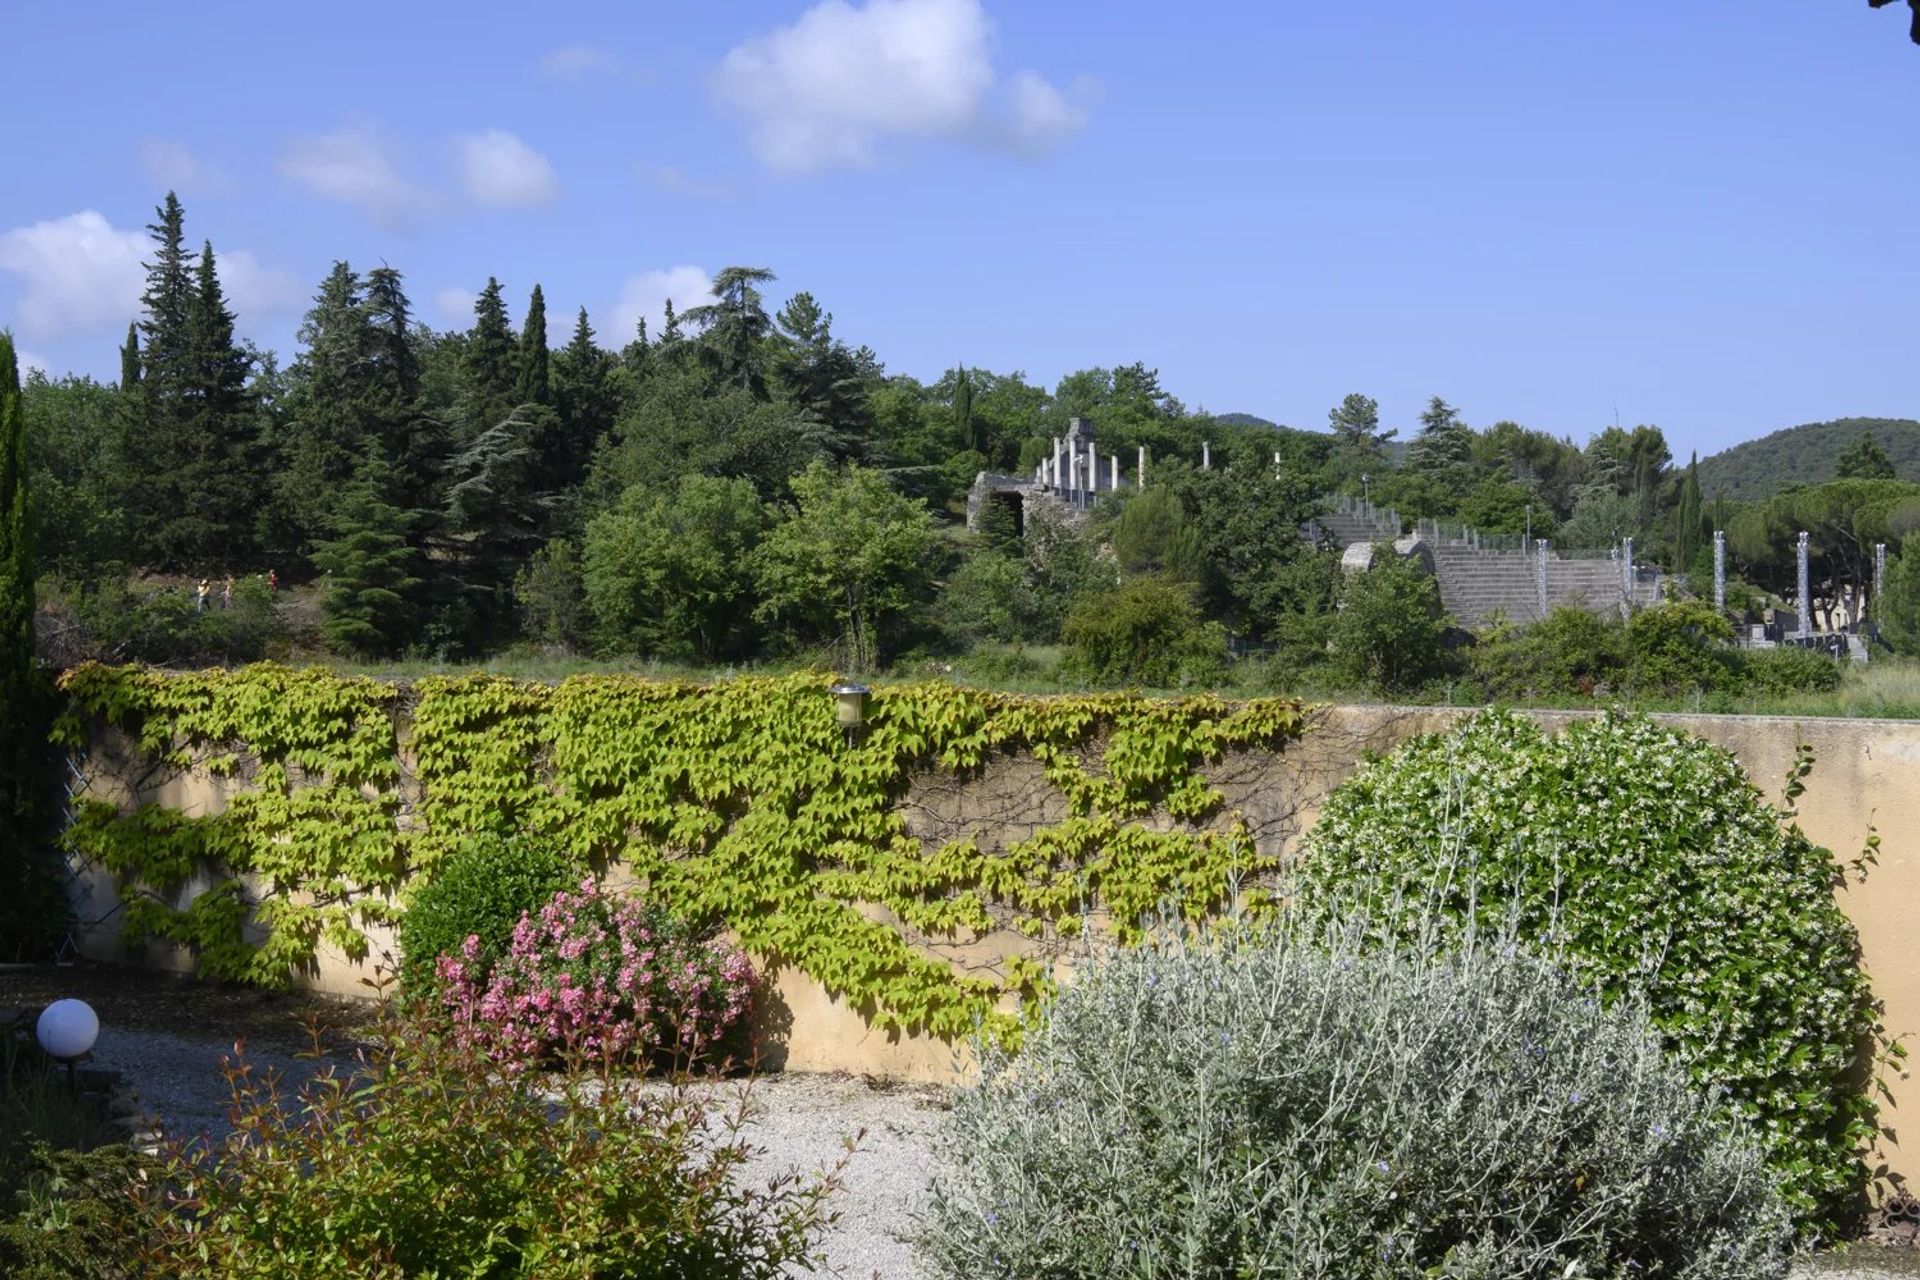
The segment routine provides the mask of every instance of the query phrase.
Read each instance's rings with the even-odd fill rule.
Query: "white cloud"
[[[647,320],[650,337],[658,338],[663,328],[665,303],[671,299],[677,313],[711,301],[712,278],[700,266],[678,265],[662,270],[652,270],[629,277],[623,284],[621,295],[613,311],[612,328],[606,340],[617,348],[629,341],[636,331],[638,321],[643,317]]]
[[[224,175],[192,152],[184,143],[176,139],[149,136],[141,140],[140,148],[142,163],[148,174],[156,183],[170,190],[182,192],[210,192],[223,190],[227,185]]]
[[[618,74],[622,68],[620,60],[608,52],[588,44],[577,44],[554,49],[543,55],[538,64],[540,73],[548,78],[577,84],[585,81],[595,74]]]
[[[243,320],[297,306],[303,300],[303,290],[299,281],[289,272],[262,264],[255,254],[245,249],[225,251],[215,247],[216,270],[231,309]]]
[[[279,159],[280,171],[320,197],[356,206],[384,223],[402,223],[425,211],[432,204],[427,192],[402,175],[381,139],[370,128],[354,126],[316,137],[296,140]]]
[[[1013,77],[1008,90],[1005,122],[1011,142],[1020,149],[1033,153],[1043,153],[1061,146],[1082,130],[1089,120],[1094,89],[1091,81],[1081,77],[1064,93],[1037,73],[1023,70]]]
[[[550,162],[513,133],[491,128],[483,133],[457,136],[454,141],[462,182],[469,196],[484,204],[518,207],[532,207],[552,202],[558,195],[558,182]]]
[[[0,269],[20,275],[26,285],[18,313],[22,328],[42,338],[129,321],[138,314],[145,283],[144,259],[152,247],[143,231],[117,229],[95,210],[0,233]],[[292,274],[265,265],[249,250],[216,251],[216,267],[229,304],[238,316],[250,318],[296,305],[302,293]]]
[[[473,309],[479,295],[473,290],[457,286],[439,289],[433,296],[435,308],[445,320],[464,327],[472,322]]]
[[[51,338],[113,322],[124,323],[136,313],[145,275],[142,260],[149,242],[143,232],[117,230],[98,211],[90,210],[0,233],[0,269],[19,275],[26,286],[18,307],[19,325],[38,337]]]
[[[790,25],[750,39],[727,53],[714,78],[716,95],[746,120],[751,148],[770,169],[805,173],[839,165],[871,165],[885,142],[916,137],[943,137],[1032,151],[1059,145],[1085,124],[1085,110],[1034,72],[1021,72],[1004,91],[992,63],[992,24],[978,0],[870,0],[858,7],[841,0],[823,0]]]

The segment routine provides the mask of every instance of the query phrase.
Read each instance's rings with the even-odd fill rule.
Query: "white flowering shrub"
[[[1855,1215],[1867,1175],[1863,1152],[1875,1131],[1876,1111],[1864,1088],[1877,1023],[1869,984],[1859,966],[1857,933],[1833,900],[1839,865],[1770,806],[1733,757],[1716,746],[1637,717],[1611,714],[1548,735],[1529,717],[1492,711],[1370,763],[1331,794],[1297,864],[1298,890],[1306,907],[1340,917],[1360,912],[1381,923],[1382,934],[1403,940],[1442,922],[1465,928],[1478,916],[1513,925],[1529,944],[1610,995],[1639,991],[1667,1045],[1700,1085],[1722,1091],[1726,1106],[1752,1122],[1807,1236],[1834,1234]]]
[[[1076,977],[1033,1024],[1017,1057],[983,1044],[980,1082],[961,1093],[935,1141],[936,1170],[915,1243],[931,1274],[951,1280],[1179,1277],[1183,1280],[1589,1277],[1775,1278],[1784,1276],[1793,1234],[1789,1213],[1753,1136],[1699,1095],[1630,1000],[1606,1006],[1586,988],[1509,945],[1364,953],[1355,941],[1283,931],[1194,943],[1172,940],[1106,956]]]

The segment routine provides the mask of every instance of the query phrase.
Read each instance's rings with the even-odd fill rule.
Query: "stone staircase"
[[[1443,606],[1461,626],[1477,631],[1498,615],[1521,625],[1541,620],[1540,561],[1536,552],[1478,549],[1467,544],[1448,541],[1432,547]],[[1617,614],[1624,597],[1620,562],[1602,558],[1565,559],[1550,553],[1546,563],[1548,609],[1568,604],[1600,614]],[[1658,603],[1660,596],[1660,573],[1653,569],[1636,569],[1631,602],[1636,608]]]

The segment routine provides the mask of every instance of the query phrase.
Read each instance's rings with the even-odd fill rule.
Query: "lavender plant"
[[[1694,1090],[1631,1000],[1605,1006],[1592,991],[1504,942],[1366,953],[1350,930],[1313,933],[1285,924],[1273,932],[1163,941],[1097,958],[1044,1010],[1016,1057],[983,1042],[980,1083],[961,1093],[936,1143],[938,1169],[914,1241],[936,1277],[1041,1280],[1120,1277],[1226,1280],[1445,1276],[1465,1280],[1625,1276],[1741,1280],[1784,1276],[1792,1238],[1790,1215],[1751,1133]]]

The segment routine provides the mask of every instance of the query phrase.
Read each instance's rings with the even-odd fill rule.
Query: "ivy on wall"
[[[624,865],[664,907],[727,926],[751,952],[793,966],[862,1007],[877,1025],[951,1035],[1010,1024],[1006,996],[1033,997],[1045,982],[1043,965],[1016,957],[997,978],[963,974],[914,946],[911,934],[970,937],[1005,921],[1035,939],[1072,934],[1091,911],[1105,911],[1121,939],[1137,938],[1144,919],[1168,903],[1194,918],[1223,907],[1241,882],[1274,870],[1201,772],[1228,751],[1282,745],[1302,732],[1305,713],[1294,701],[1148,700],[1128,694],[1039,699],[929,683],[878,690],[865,729],[850,744],[837,724],[825,677],[743,678],[710,685],[593,676],[550,685],[487,676],[433,677],[410,688],[264,665],[178,675],[133,668],[78,667],[62,681],[73,703],[58,732],[68,746],[84,747],[96,719],[133,733],[144,751],[174,766],[243,775],[247,784],[221,814],[195,818],[150,805],[128,812],[90,803],[68,835],[74,848],[112,869],[129,891],[128,933],[187,944],[208,974],[278,984],[313,962],[321,940],[364,956],[363,926],[392,918],[392,900],[409,876],[430,874],[467,833],[533,831],[557,839],[582,866]],[[971,773],[999,754],[1033,757],[1065,801],[1066,819],[998,852],[963,839],[929,850],[910,834],[896,804],[918,770]],[[172,904],[195,874],[212,874],[216,887],[181,909]],[[419,793],[400,805],[402,759]]]

